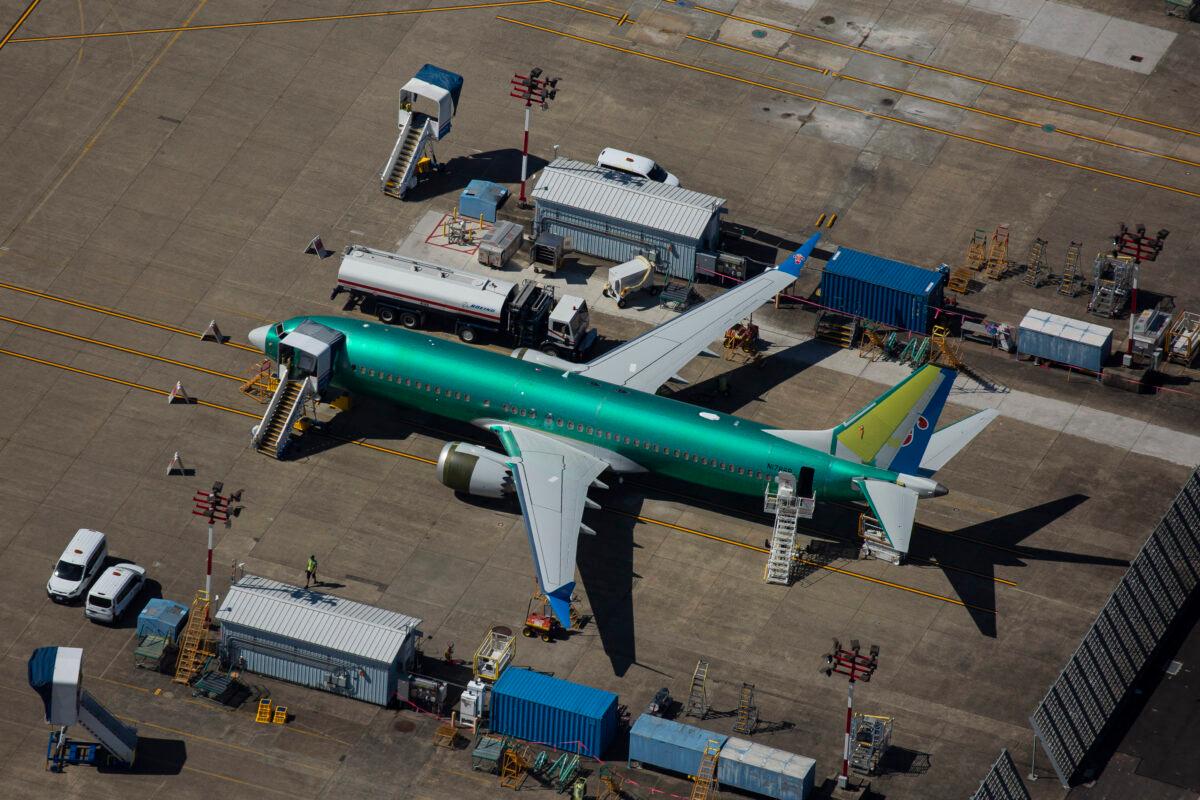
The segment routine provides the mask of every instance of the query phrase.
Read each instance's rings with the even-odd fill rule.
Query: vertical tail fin
[[[939,418],[956,374],[953,370],[926,364],[835,428],[819,431],[772,430],[772,434],[789,441],[823,451],[844,459],[895,471],[916,474]]]
[[[953,370],[933,365],[925,365],[833,430],[834,453],[838,456],[898,472],[916,473],[941,414],[956,374]]]

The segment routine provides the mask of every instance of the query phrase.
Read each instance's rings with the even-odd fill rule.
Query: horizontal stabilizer
[[[869,479],[860,482],[874,515],[879,521],[892,548],[902,553],[907,553],[911,538],[918,498],[918,494],[913,490],[899,486],[894,483]]]
[[[970,416],[934,433],[920,463],[921,470],[931,474],[938,471],[981,432],[1000,413],[995,409],[986,409]]]

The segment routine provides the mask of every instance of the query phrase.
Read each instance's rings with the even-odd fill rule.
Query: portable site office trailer
[[[535,207],[534,235],[547,232],[569,238],[575,251],[620,263],[641,255],[651,257],[659,269],[690,280],[695,277],[696,257],[699,252],[717,252],[720,216],[725,210],[725,200],[588,163],[559,158],[544,168],[532,192]]]
[[[396,693],[399,680],[412,669],[420,619],[248,574],[231,586],[215,616],[220,626],[220,654],[229,664],[248,671],[382,705],[388,705]]]

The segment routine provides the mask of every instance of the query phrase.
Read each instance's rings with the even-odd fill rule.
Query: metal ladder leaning
[[[721,745],[718,740],[710,739],[707,743],[699,764],[696,775],[693,776],[693,784],[689,800],[706,800],[717,787],[716,773],[717,761]]]
[[[210,599],[208,593],[201,589],[196,592],[181,641],[176,670],[173,682],[177,683],[188,684],[200,670],[207,659],[213,654],[207,646]]]
[[[764,511],[775,514],[775,520],[770,551],[764,570],[764,581],[771,584],[790,585],[792,571],[795,555],[795,535],[798,518],[801,512],[801,498],[797,497],[795,478],[790,473],[780,472],[776,479],[778,491],[773,493],[769,482],[764,497]]]
[[[1031,245],[1028,256],[1026,269],[1021,278],[1022,282],[1035,288],[1040,287],[1044,281],[1046,271],[1045,252],[1048,242],[1040,238],[1036,238]]]
[[[1079,260],[1082,246],[1081,242],[1072,241],[1067,251],[1064,269],[1058,288],[1058,293],[1074,297],[1079,293]]]
[[[743,683],[739,697],[739,702],[737,710],[737,720],[732,728],[734,732],[752,736],[758,722],[758,710],[754,703],[754,684]]]
[[[685,711],[685,716],[704,719],[708,713],[707,690],[707,676],[710,663],[700,658],[693,673],[692,683]]]

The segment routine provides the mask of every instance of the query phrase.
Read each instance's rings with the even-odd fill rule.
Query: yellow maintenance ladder
[[[215,655],[210,646],[208,631],[210,600],[208,593],[201,589],[196,592],[181,641],[175,675],[172,681],[188,685],[204,665],[207,659]]]
[[[689,800],[707,800],[712,792],[717,790],[716,768],[718,756],[721,745],[720,741],[713,739],[709,739],[704,750],[696,775],[692,776],[693,784]]]

